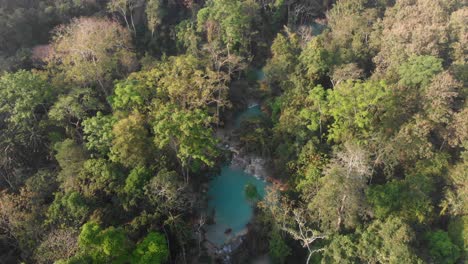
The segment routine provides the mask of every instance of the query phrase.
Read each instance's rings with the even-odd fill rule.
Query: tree
[[[442,71],[442,59],[432,56],[412,56],[398,68],[398,72],[400,77],[399,83],[402,85],[414,88],[419,87],[423,87],[429,84],[433,76]]]
[[[331,160],[329,165],[323,171],[324,176],[320,180],[321,185],[315,196],[312,196],[308,204],[308,208],[314,216],[314,220],[318,222],[325,229],[339,231],[342,227],[351,228],[356,226],[359,222],[360,217],[366,216],[367,210],[367,206],[364,193],[367,187],[367,182],[372,174],[369,153],[357,145],[346,143],[343,150],[336,153],[335,157]]]
[[[55,68],[63,72],[65,79],[80,86],[97,85],[101,89],[102,95],[106,97],[110,96],[112,92],[109,86],[113,78],[124,76],[134,68],[135,64],[135,57],[132,51],[131,40],[129,33],[116,22],[104,19],[90,18],[80,18],[78,19],[73,19],[70,24],[61,26],[56,29],[52,45],[54,51],[49,59],[50,67]]]
[[[45,148],[46,136],[43,122],[46,116],[46,113],[54,97],[50,86],[47,81],[46,76],[37,72],[32,72],[21,70],[15,73],[5,73],[0,78],[0,151],[3,153],[0,156],[0,175],[2,182],[11,188],[17,188],[22,181],[16,174],[20,168],[25,168],[34,167],[36,163],[41,163]]]
[[[466,53],[464,51],[467,44],[465,36],[466,36],[466,30],[464,25],[466,25],[466,18],[468,14],[468,10],[465,8],[460,8],[452,13],[450,17],[449,32],[451,39],[451,46],[450,44],[451,52],[451,57],[455,64],[464,64],[467,59]]]
[[[72,139],[66,139],[65,141],[59,142],[55,144],[54,148],[56,152],[55,157],[61,169],[58,175],[58,180],[61,184],[61,188],[62,188],[67,192],[71,190],[77,190],[78,186],[78,176],[82,168],[84,163],[88,156],[85,150]]]
[[[377,220],[367,227],[367,228],[362,234],[358,246],[359,256],[363,262],[371,263],[422,263],[422,262],[416,255],[411,246],[415,239],[414,231],[405,223],[400,218],[389,218],[384,222]]]
[[[377,71],[383,72],[388,68],[394,68],[413,55],[429,55],[442,57],[448,52],[449,28],[449,24],[450,14],[457,9],[456,3],[443,0],[424,0],[412,1],[398,0],[393,7],[388,9],[382,23],[382,30],[380,44],[380,50],[374,60],[377,65]]]
[[[296,160],[292,163],[291,162],[291,167],[294,169],[295,185],[296,190],[301,193],[303,199],[308,200],[316,195],[317,191],[320,187],[320,179],[323,175],[323,170],[326,166],[328,162],[324,154],[319,152],[318,148],[313,140],[311,140],[304,145],[301,150]]]
[[[266,157],[269,156],[271,146],[267,140],[270,136],[271,132],[270,127],[271,125],[269,121],[265,116],[261,115],[262,116],[248,118],[242,121],[238,129],[239,133],[239,141],[240,145],[245,151]]]
[[[114,164],[104,159],[100,158],[101,159],[90,159],[83,163],[83,167],[78,176],[79,185],[79,189],[83,196],[90,199],[97,199],[112,195],[116,193],[118,188],[123,182],[123,171]]]
[[[435,148],[431,141],[429,140],[431,133],[432,124],[422,116],[417,113],[413,118],[406,123],[402,125],[400,129],[391,141],[393,151],[396,156],[396,159],[405,165],[409,164],[410,166],[416,161],[422,159],[429,159],[433,157]]]
[[[166,242],[166,238],[162,234],[155,232],[150,232],[144,239],[144,240],[137,244],[132,254],[132,263],[139,264],[153,263],[157,264],[161,264],[166,262],[169,256],[169,250]]]
[[[112,12],[117,12],[121,14],[121,15],[124,19],[126,24],[129,31],[133,31],[134,34],[136,34],[136,29],[133,17],[133,13],[134,9],[135,9],[141,5],[142,1],[134,0],[112,0],[108,2],[107,6],[109,11]],[[130,24],[127,18],[128,15],[130,15]]]
[[[322,140],[323,124],[326,118],[327,106],[326,97],[326,93],[324,89],[321,85],[318,85],[308,92],[309,93],[305,99],[305,107],[299,112],[299,116],[307,122],[307,128],[312,131],[319,131],[320,141]]]
[[[332,73],[331,80],[334,87],[338,86],[341,82],[349,80],[355,81],[363,77],[364,73],[362,69],[359,68],[357,64],[353,63],[348,63],[350,64],[346,64],[338,66],[334,68]]]
[[[0,81],[0,96],[2,99],[0,102],[0,113],[7,115],[5,119],[12,126],[24,127],[25,126],[30,126],[33,121],[40,120],[41,114],[43,115],[53,97],[52,90],[43,74],[21,70],[15,73],[7,73],[1,76]]]
[[[438,263],[447,264],[452,264],[456,262],[460,256],[460,250],[451,240],[447,232],[440,230],[432,231],[426,234],[426,238],[428,246],[429,253],[433,261]]]
[[[120,163],[127,167],[135,167],[141,165],[145,165],[151,158],[151,140],[148,129],[145,126],[145,117],[138,112],[133,112],[126,118],[124,118],[116,122],[112,130],[113,138],[109,156],[112,161]]]
[[[374,81],[362,82],[358,81],[356,82],[348,81],[336,87],[328,95],[328,112],[334,119],[329,132],[329,140],[333,140],[338,142],[342,142],[351,139],[357,139],[365,142],[379,129],[378,122],[391,106],[391,100],[390,91],[384,82],[372,82]]]
[[[454,114],[452,121],[448,126],[449,133],[448,142],[450,146],[455,147],[463,147],[468,150],[468,121],[465,117],[468,113],[468,105],[464,105],[466,106],[458,112]]]
[[[151,100],[157,96],[157,90],[158,82],[162,74],[163,74],[161,69],[158,68],[153,70],[136,72],[129,75],[126,80],[116,82],[114,93],[110,98],[113,110],[116,111],[130,112],[136,110],[143,112],[148,111],[147,106],[150,104]]]
[[[320,262],[324,264],[329,263],[337,263],[350,264],[359,262],[359,255],[358,251],[357,244],[352,235],[338,235],[331,237],[329,244],[325,248],[323,255],[322,262]]]
[[[105,229],[96,223],[92,222],[84,224],[78,239],[79,247],[83,254],[91,257],[94,263],[103,263],[107,262],[118,263],[125,263],[129,260],[130,254],[129,256],[130,243],[125,233],[121,228],[109,227]]]
[[[434,76],[431,83],[423,89],[424,93],[423,98],[423,107],[430,120],[436,123],[445,125],[451,123],[457,105],[455,100],[460,96],[459,92],[463,88],[462,84],[453,77],[449,72],[445,71]]]
[[[86,148],[90,151],[103,155],[107,154],[110,150],[114,136],[112,132],[113,127],[116,121],[115,117],[107,115],[103,115],[102,112],[98,112],[95,116],[85,119],[82,123],[85,142]]]
[[[65,127],[69,135],[81,137],[81,127],[83,119],[89,116],[91,112],[98,110],[102,110],[104,107],[96,97],[95,93],[90,88],[77,88],[79,89],[74,89],[68,94],[64,95],[60,95],[54,105],[50,109],[48,114],[50,119]],[[71,133],[70,128],[74,129],[73,133]]]
[[[379,15],[378,4],[374,2],[369,7],[365,6],[370,2],[366,0],[349,0],[345,1],[340,1],[335,3],[332,9],[327,12],[327,16],[328,22],[327,27],[331,30],[325,34],[330,39],[327,48],[333,55],[335,63],[340,64],[344,64],[356,62],[362,67],[368,67],[372,58],[378,50],[374,42],[381,36],[375,32],[375,28],[379,23]]]
[[[330,69],[331,64],[329,52],[324,48],[323,38],[317,37],[311,40],[302,51],[299,57],[299,63],[298,69],[303,77],[313,81],[317,81],[327,74]]]
[[[292,33],[287,29],[285,34],[278,33],[272,44],[271,49],[272,56],[267,62],[264,68],[265,75],[268,81],[272,85],[278,85],[284,89],[284,83],[288,81],[288,75],[294,72],[295,68],[297,65],[300,52],[299,40],[296,34]]]
[[[37,246],[44,232],[44,228],[41,228],[44,217],[44,213],[46,208],[45,204],[34,204],[34,193],[26,188],[21,188],[18,194],[10,194],[3,190],[0,196],[0,239],[7,249],[11,250],[11,252],[21,252],[23,255],[16,258],[29,259],[33,254],[34,250]]]
[[[188,191],[188,187],[179,174],[174,171],[169,171],[165,169],[161,169],[155,177],[152,177],[144,187],[144,196],[149,202],[149,203],[154,209],[156,211],[166,215],[181,213],[192,207],[195,202],[191,196],[190,192]]]
[[[269,245],[269,254],[273,260],[275,264],[283,264],[288,256],[292,254],[291,249],[285,242],[284,239],[281,235],[280,231],[276,229],[273,229],[270,234]]]
[[[245,0],[237,0],[233,1],[225,0],[212,0],[207,2],[206,6],[199,11],[197,15],[197,30],[200,32],[206,32],[206,35],[208,42],[218,41],[224,44],[227,48],[229,55],[232,51],[243,52],[248,52],[250,42],[252,33],[253,33],[252,26],[253,19],[259,6],[253,1]]]
[[[310,216],[303,206],[300,205],[296,207],[291,201],[284,197],[280,197],[279,192],[271,187],[268,191],[266,196],[262,202],[260,202],[260,207],[272,216],[277,227],[287,233],[295,240],[300,242],[303,247],[307,249],[308,253],[306,264],[308,264],[313,254],[324,250],[321,248],[314,248],[313,243],[317,240],[326,238],[326,236],[322,234],[311,225]]]
[[[226,84],[229,77],[220,71],[214,71],[203,65],[205,62],[191,55],[182,56],[172,57],[167,61],[161,64],[159,69],[162,73],[158,83],[159,85],[158,90],[160,98],[167,100],[174,104],[186,109],[194,109],[196,108],[205,109],[212,105],[216,105],[216,118],[219,118],[219,108],[231,106],[227,98],[228,94],[228,88]]]
[[[59,192],[55,193],[55,198],[53,202],[48,209],[47,217],[48,217],[47,223],[64,227],[78,227],[82,225],[85,221],[89,214],[91,209],[84,198],[80,193],[73,191],[74,192],[63,193]]]
[[[152,114],[154,135],[155,133],[154,142],[159,149],[168,147],[174,151],[186,181],[189,182],[189,174],[195,167],[204,164],[208,166],[215,165],[213,160],[216,156],[218,151],[216,145],[216,139],[212,137],[212,130],[210,126],[211,118],[203,111],[198,109],[192,110],[186,110],[180,109],[175,106],[170,104],[166,105],[162,105],[156,102]]]
[[[451,168],[448,172],[446,176],[448,185],[445,190],[444,197],[441,204],[442,208],[441,213],[444,214],[450,213],[452,215],[456,215],[460,216],[468,211],[468,173],[467,175],[468,167],[468,152],[464,151],[461,155],[462,159]]]
[[[186,48],[187,52],[188,53],[193,54],[197,54],[198,52],[198,45],[200,41],[200,38],[196,31],[196,23],[190,20],[182,20],[176,27],[176,32],[177,44],[180,49]]]
[[[68,259],[72,257],[77,253],[78,247],[77,241],[78,233],[73,229],[54,229],[48,234],[44,238],[41,243],[36,250],[34,258],[37,262],[42,264],[49,263],[62,259]]]
[[[417,162],[408,170],[404,180],[393,180],[383,185],[375,185],[369,188],[367,192],[368,201],[374,208],[375,216],[382,220],[392,216],[396,216],[408,222],[425,223],[430,222],[434,211],[434,206],[432,200],[433,194],[436,189],[437,178],[441,175],[445,174],[445,170],[448,165],[447,155],[439,154],[428,160],[422,160]]]
[[[142,166],[137,166],[131,170],[128,176],[125,181],[125,185],[123,190],[128,201],[128,206],[131,207],[135,206],[139,200],[143,198],[144,192],[144,187],[151,178],[153,176],[150,170]]]
[[[257,189],[255,185],[251,183],[249,183],[245,185],[244,190],[246,196],[248,200],[253,202],[256,201],[260,198],[260,196]]]
[[[145,13],[146,13],[147,21],[147,25],[150,31],[151,31],[151,35],[154,36],[154,32],[158,26],[162,23],[162,20],[166,14],[165,10],[161,7],[162,3],[161,4],[161,0],[148,0],[146,4]]]

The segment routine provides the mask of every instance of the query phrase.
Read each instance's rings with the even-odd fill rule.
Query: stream
[[[213,215],[214,224],[205,226],[205,237],[210,243],[226,253],[232,252],[242,241],[242,236],[247,233],[247,226],[253,217],[254,211],[253,204],[247,198],[245,194],[245,185],[250,184],[255,186],[260,197],[263,197],[265,193],[265,188],[268,184],[265,180],[248,173],[248,166],[244,168],[237,165],[235,160],[244,159],[241,155],[234,154],[233,160],[221,168],[220,174],[214,177],[210,182],[208,188],[208,213]],[[263,114],[259,104],[251,104],[247,109],[237,114],[232,125],[234,129],[239,128],[242,121]],[[232,128],[225,133],[229,134],[232,133]],[[229,142],[234,145],[234,142]],[[261,168],[256,169],[261,171]]]

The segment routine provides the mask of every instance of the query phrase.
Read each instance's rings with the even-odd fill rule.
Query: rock
[[[224,233],[226,234],[230,234],[232,232],[232,228],[227,228],[229,229],[226,229]]]

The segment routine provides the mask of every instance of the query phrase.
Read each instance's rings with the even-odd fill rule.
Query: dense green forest
[[[461,0],[0,0],[0,263],[252,263],[258,256],[266,256],[271,263],[466,263],[468,259],[468,63],[468,2]],[[246,192],[256,210],[242,244],[223,258],[204,245],[206,195],[204,188],[231,154],[219,132],[252,100],[260,103],[263,115],[245,120],[234,135],[244,153],[261,156],[267,163],[271,185],[261,200],[254,186],[246,185]],[[265,74],[260,81],[256,76],[259,71]]]

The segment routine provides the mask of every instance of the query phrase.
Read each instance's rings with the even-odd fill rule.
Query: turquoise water
[[[258,104],[251,106],[242,112],[237,115],[234,121],[235,128],[239,128],[242,121],[248,119],[249,117],[253,117],[258,116],[263,114],[263,112],[262,112],[259,104]]]
[[[253,216],[253,209],[252,205],[246,198],[244,190],[246,184],[251,183],[255,185],[260,196],[263,197],[265,193],[265,187],[267,183],[248,174],[241,170],[232,168],[229,166],[222,167],[220,175],[214,178],[210,183],[208,194],[209,199],[208,206],[209,212],[214,211],[214,218],[215,224],[207,226],[206,231],[207,239],[218,246],[220,246],[233,236],[245,230],[246,226]],[[229,234],[225,234],[225,231],[230,228],[233,231]]]
[[[326,27],[327,26],[314,22],[311,24],[312,30],[312,34],[315,36],[321,34]]]
[[[265,74],[263,70],[257,70],[256,72],[256,76],[258,81],[262,81],[265,80]]]

